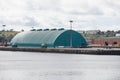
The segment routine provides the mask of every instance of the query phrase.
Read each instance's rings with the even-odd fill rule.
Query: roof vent
[[[57,30],[58,29],[54,28],[52,29],[50,30],[53,31]]]
[[[42,29],[37,29],[37,31],[42,31]]]
[[[44,29],[44,31],[49,31],[49,29]]]
[[[32,31],[36,31],[36,29],[31,29],[33,30],[29,30]]]
[[[64,28],[61,28],[57,30],[61,31],[59,30],[64,30]]]

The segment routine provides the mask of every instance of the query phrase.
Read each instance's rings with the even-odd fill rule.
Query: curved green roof
[[[22,32],[18,34],[12,39],[10,43],[12,44],[10,45],[25,46],[34,46],[39,47],[37,46],[42,46],[42,44],[45,44],[50,47],[61,46],[70,46],[70,33],[72,33],[73,46],[80,46],[82,44],[88,45],[87,44],[85,40],[78,32],[71,30],[55,30],[51,31],[47,30],[49,31],[34,31]]]

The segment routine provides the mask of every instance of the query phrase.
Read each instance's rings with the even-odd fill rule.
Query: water
[[[45,53],[27,52],[16,52],[4,51],[0,51],[0,80],[120,80],[120,56],[96,55],[86,55],[68,54],[61,54]]]

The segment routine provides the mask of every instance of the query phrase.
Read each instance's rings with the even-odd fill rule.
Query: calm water
[[[68,54],[54,54],[44,53],[26,52],[16,52],[4,51],[0,51],[0,80],[120,80],[120,56],[112,56],[90,55],[86,55]]]

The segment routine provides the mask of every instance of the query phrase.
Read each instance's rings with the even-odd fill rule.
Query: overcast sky
[[[23,29],[25,30],[29,30],[33,27],[38,29],[39,28],[45,29],[46,28],[64,28],[69,29],[69,25],[70,26],[69,20],[73,20],[73,29],[78,30],[116,30],[120,30],[120,0],[0,0],[0,27],[1,31],[3,29],[2,25],[4,24],[6,25],[6,29],[10,29],[19,30]]]

